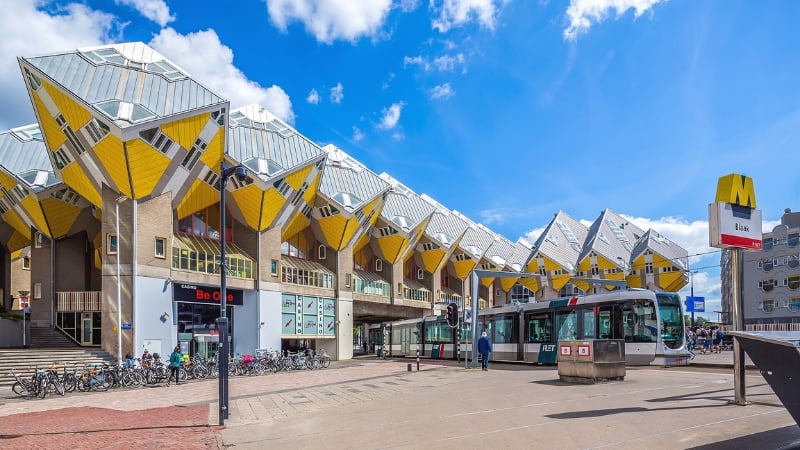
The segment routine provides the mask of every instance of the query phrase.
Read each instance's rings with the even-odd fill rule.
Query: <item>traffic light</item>
[[[448,324],[452,327],[457,327],[459,322],[458,313],[458,306],[454,303],[450,303],[447,307],[447,320]]]

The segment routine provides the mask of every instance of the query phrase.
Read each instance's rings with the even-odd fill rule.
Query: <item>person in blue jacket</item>
[[[491,342],[487,336],[487,332],[483,331],[480,338],[478,342],[478,350],[481,355],[482,361],[482,370],[487,371],[488,369],[489,354],[491,353],[492,349]]]
[[[179,370],[181,363],[182,358],[180,346],[176,346],[173,351],[170,357],[169,363],[170,375],[167,381],[167,387],[170,383],[174,376],[176,386],[179,384]]]

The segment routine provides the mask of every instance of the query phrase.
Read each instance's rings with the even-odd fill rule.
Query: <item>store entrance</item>
[[[188,349],[190,357],[198,355],[202,358],[206,359],[215,355],[219,345],[219,332],[215,321],[220,315],[220,306],[212,304],[181,302],[176,302],[178,318],[178,340],[181,346]],[[232,339],[234,327],[234,320],[233,307],[228,306],[226,309],[229,320],[229,328],[228,332],[230,347],[232,349]]]

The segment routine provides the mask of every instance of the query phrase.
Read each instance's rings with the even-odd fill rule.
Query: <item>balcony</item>
[[[98,291],[84,291],[80,292],[56,292],[56,312],[88,312],[101,311],[101,300],[102,292]]]
[[[283,283],[329,289],[333,289],[334,285],[334,273],[324,266],[315,262],[292,257],[284,256],[281,260],[281,282]]]
[[[390,297],[391,285],[378,275],[374,273],[358,270],[354,270],[354,284],[353,289],[354,293],[358,293],[366,295],[385,297]]]

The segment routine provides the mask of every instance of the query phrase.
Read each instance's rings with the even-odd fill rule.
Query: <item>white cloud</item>
[[[91,9],[83,4],[75,3],[63,4],[59,6],[38,0],[5,0],[2,5],[6,13],[0,15],[0,27],[3,31],[3,37],[0,41],[0,92],[3,92],[3,108],[0,108],[0,129],[4,130],[15,127],[32,123],[36,121],[32,106],[25,87],[16,58],[20,56],[28,57],[53,52],[111,43],[118,40],[117,36],[122,26],[113,15]],[[52,15],[40,9],[45,7],[52,11]]]
[[[290,98],[282,88],[276,85],[266,88],[247,78],[233,63],[233,51],[220,42],[219,38],[213,30],[202,31],[181,35],[171,28],[165,28],[149,42],[151,46],[167,58],[173,61],[189,72],[193,78],[230,101],[233,108],[255,103],[262,105],[275,115],[290,124],[294,123],[295,116]]]
[[[449,98],[455,94],[450,84],[445,82],[444,84],[438,85],[433,88],[429,91],[429,95],[431,99]]]
[[[430,8],[434,17],[432,21],[432,28],[444,33],[454,27],[463,25],[474,20],[484,27],[493,30],[495,26],[496,18],[499,7],[506,3],[506,0],[430,0]]]
[[[156,23],[162,27],[175,20],[175,16],[171,14],[168,5],[162,0],[115,0],[115,4],[120,4],[132,7],[135,9],[146,18]]]
[[[343,90],[343,86],[341,83],[337,83],[337,85],[330,89],[330,98],[331,102],[337,104],[341,103],[344,97]]]
[[[454,71],[455,67],[459,65],[463,67],[465,63],[465,59],[463,53],[459,53],[453,56],[449,55],[445,55],[438,57],[433,60],[433,65],[440,71]]]
[[[377,36],[392,6],[392,0],[351,1],[353,0],[329,0],[325,1],[311,0],[267,0],[268,13],[272,23],[282,31],[286,32],[289,24],[295,21],[303,23],[307,31],[315,37],[319,42],[330,43],[337,40],[343,40],[353,42],[364,36]],[[412,6],[406,2],[406,6]]]
[[[405,56],[403,59],[403,68],[413,65],[417,65],[424,69],[425,71],[429,70],[430,66],[426,59],[421,56],[417,56],[413,57]]]
[[[582,33],[586,33],[593,24],[597,24],[603,21],[608,17],[612,10],[614,9],[616,17],[621,17],[628,9],[633,9],[635,18],[639,17],[649,10],[656,4],[665,0],[571,0],[566,12],[569,24],[563,33],[566,40],[576,40],[578,35]]]
[[[364,134],[358,127],[354,126],[353,127],[353,133],[352,137],[353,141],[358,142],[364,139],[365,135]]]
[[[311,104],[318,104],[320,101],[320,97],[316,89],[312,88],[306,99],[307,102]]]
[[[399,121],[404,104],[403,102],[393,103],[390,107],[383,109],[383,116],[379,124],[378,123],[378,128],[387,130],[392,129],[396,127]]]

